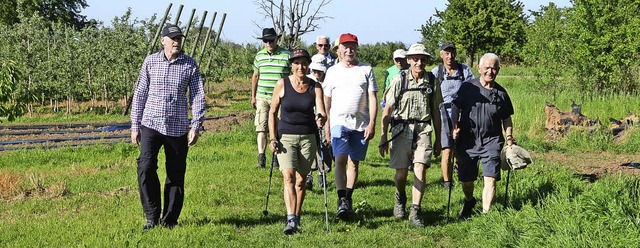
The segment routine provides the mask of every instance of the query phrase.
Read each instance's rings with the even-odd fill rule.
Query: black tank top
[[[315,120],[315,113],[314,109],[315,105],[315,81],[311,79],[307,91],[299,94],[293,87],[288,76],[284,78],[284,95],[280,101],[280,120],[278,126],[278,131],[279,135],[286,134],[312,134],[316,133],[317,127]]]

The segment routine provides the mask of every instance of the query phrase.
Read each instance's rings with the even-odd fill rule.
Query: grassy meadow
[[[423,208],[426,228],[414,228],[406,221],[398,221],[392,215],[394,201],[393,170],[388,168],[388,157],[381,158],[377,150],[379,134],[371,142],[366,160],[361,163],[360,174],[353,198],[358,217],[350,222],[335,222],[336,199],[335,185],[331,182],[327,189],[330,231],[325,233],[325,208],[322,190],[315,185],[313,191],[307,193],[303,208],[301,233],[291,236],[281,234],[286,214],[282,197],[282,177],[278,171],[274,171],[267,217],[263,216],[269,173],[269,169],[255,169],[255,136],[251,120],[240,124],[229,133],[206,132],[189,151],[185,190],[186,197],[179,225],[175,229],[157,228],[143,233],[141,229],[144,219],[137,189],[135,158],[139,155],[137,147],[129,144],[104,145],[46,150],[25,150],[0,153],[0,244],[4,247],[201,247],[303,247],[532,247],[635,247],[640,241],[640,180],[632,176],[620,174],[609,175],[592,182],[587,181],[577,172],[545,156],[547,152],[558,151],[570,156],[584,152],[623,154],[638,154],[640,147],[640,133],[632,130],[622,141],[614,142],[606,131],[591,133],[573,133],[560,140],[552,142],[544,138],[544,102],[551,101],[548,92],[530,90],[534,78],[526,76],[526,69],[508,68],[496,80],[509,91],[515,107],[514,134],[520,145],[534,152],[535,164],[511,174],[508,202],[505,206],[505,180],[499,182],[492,211],[486,215],[476,214],[470,220],[462,221],[453,218],[461,208],[463,195],[457,183],[452,195],[450,215],[446,213],[447,192],[440,187],[439,158],[434,160],[428,172]],[[570,109],[570,100],[583,101],[582,113],[590,117],[599,117],[606,127],[608,117],[622,118],[629,112],[639,113],[640,98],[629,96],[614,96],[584,99],[577,93],[565,92],[557,97],[554,104],[564,110]],[[247,88],[230,92],[209,92],[210,96],[236,99],[229,112],[250,111]],[[164,156],[161,151],[158,174],[164,179]],[[376,68],[379,85],[383,85],[383,68]],[[477,183],[475,193],[476,199],[481,197],[482,183]],[[65,116],[47,118],[47,121],[68,121]],[[127,117],[103,117],[109,120],[127,121]],[[215,110],[208,113],[214,115],[227,111]],[[24,117],[19,122],[36,122]]]

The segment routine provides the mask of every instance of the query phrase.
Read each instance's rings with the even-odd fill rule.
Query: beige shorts
[[[280,170],[289,169],[294,169],[302,175],[307,175],[311,170],[311,164],[316,157],[317,149],[315,134],[298,135],[292,134],[283,134],[279,143],[279,151],[277,155]]]
[[[256,132],[269,132],[268,125],[268,119],[271,102],[271,100],[270,99],[260,98],[256,98],[256,108],[255,119],[254,123]]]
[[[429,168],[430,166],[433,149],[431,142],[431,135],[433,130],[431,125],[422,123],[424,124],[405,124],[404,130],[401,131],[401,124],[393,128],[391,137],[395,137],[398,132],[403,132],[391,142],[390,155],[390,167],[396,169],[403,169],[408,168],[410,164],[420,163],[425,165],[425,168]]]

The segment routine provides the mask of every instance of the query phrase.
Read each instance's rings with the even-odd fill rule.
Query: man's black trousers
[[[138,164],[137,172],[138,176],[139,191],[142,205],[147,219],[152,220],[158,220],[160,217],[161,205],[160,184],[157,172],[158,166],[158,154],[161,146],[164,146],[166,161],[166,176],[164,192],[164,204],[162,210],[162,222],[167,225],[176,225],[182,208],[184,199],[184,180],[186,168],[186,159],[188,151],[187,135],[176,137],[167,136],[147,127],[141,126],[140,130],[141,138],[140,140],[141,144],[140,156],[137,160]]]

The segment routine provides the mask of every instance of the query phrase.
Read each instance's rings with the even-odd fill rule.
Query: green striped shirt
[[[256,54],[253,65],[253,71],[259,73],[258,85],[256,95],[256,97],[271,99],[276,82],[281,78],[289,75],[291,71],[290,64],[288,60],[290,56],[290,51],[279,47],[271,54],[268,53],[266,48],[263,49]]]

